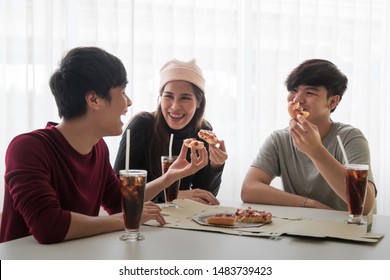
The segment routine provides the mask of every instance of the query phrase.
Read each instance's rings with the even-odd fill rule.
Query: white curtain
[[[226,201],[239,199],[242,180],[260,145],[271,131],[287,126],[285,78],[290,71],[302,61],[311,58],[322,58],[332,60],[349,78],[349,87],[340,105],[332,116],[333,120],[351,124],[360,128],[368,139],[371,147],[372,166],[378,191],[378,213],[390,215],[390,192],[386,187],[390,182],[386,174],[390,164],[389,134],[390,112],[390,99],[386,93],[390,87],[390,20],[390,4],[385,0],[159,0],[0,0],[0,154],[3,158],[0,162],[0,173],[4,175],[4,155],[9,142],[17,134],[44,126],[47,120],[59,121],[55,105],[47,84],[50,75],[55,68],[63,53],[73,47],[90,45],[99,46],[121,58],[127,68],[130,82],[127,91],[134,102],[126,120],[134,113],[144,110],[153,111],[157,105],[159,70],[162,64],[173,57],[184,60],[196,58],[206,77],[207,118],[212,124],[216,132],[226,143],[229,154],[220,191],[219,198]],[[120,136],[105,139],[109,145],[112,162],[114,161]],[[276,180],[273,184],[280,187],[280,182]],[[0,187],[2,192],[4,182],[0,181]]]

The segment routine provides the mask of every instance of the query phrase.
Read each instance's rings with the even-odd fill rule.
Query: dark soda
[[[165,198],[166,202],[171,202],[176,199],[177,199],[179,191],[180,181],[178,181],[180,180],[176,181],[167,188],[165,190]]]
[[[139,229],[141,221],[143,207],[144,201],[144,196],[146,181],[146,177],[140,176],[132,176],[130,177],[126,176],[120,176],[121,186],[121,200],[125,226],[129,230],[135,230]]]
[[[368,170],[362,170],[350,169],[346,168],[345,172],[346,184],[346,188],[348,203],[348,210],[350,215],[357,216],[362,215],[365,201]]]
[[[179,180],[177,181],[176,181],[168,187],[166,188],[164,192],[165,198],[166,203],[169,203],[176,199],[177,199],[179,191],[180,185],[180,180]],[[176,160],[177,156],[170,157],[168,156],[162,156],[162,172],[163,174],[166,173],[169,168],[174,161]]]

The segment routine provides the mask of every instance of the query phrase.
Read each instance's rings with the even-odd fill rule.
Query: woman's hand
[[[214,145],[210,144],[209,147],[209,155],[211,166],[213,169],[217,169],[223,165],[227,159],[228,157],[228,155],[226,151],[225,144],[223,140],[219,140],[217,144]]]
[[[150,201],[148,201],[144,203],[143,211],[141,220],[141,224],[145,223],[150,220],[154,220],[158,222],[161,225],[167,224],[161,212],[161,208],[157,205],[154,203]]]
[[[154,198],[163,189],[168,187],[176,181],[182,178],[186,177],[195,173],[206,166],[208,163],[208,155],[207,150],[203,148],[199,150],[191,149],[191,162],[187,161],[186,157],[188,149],[183,143],[180,154],[177,158],[163,175],[152,181],[147,183],[145,193],[145,200],[150,200]]]
[[[188,199],[192,200],[206,204],[217,205],[219,205],[219,201],[217,199],[213,194],[208,191],[201,189],[193,189],[191,190],[185,190],[179,191],[178,198],[184,199]]]
[[[199,150],[191,149],[191,162],[187,161],[186,157],[188,149],[183,142],[180,154],[177,158],[172,164],[166,173],[166,174],[175,179],[175,181],[193,174],[205,167],[208,163],[208,158],[207,149],[203,148]]]

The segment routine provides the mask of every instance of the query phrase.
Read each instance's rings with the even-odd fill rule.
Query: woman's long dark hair
[[[170,135],[167,124],[162,113],[161,106],[161,100],[158,105],[157,110],[152,113],[154,119],[154,123],[150,143],[147,154],[150,165],[151,176],[153,179],[157,178],[161,176],[161,164],[160,159],[161,155],[168,154],[169,139]],[[204,93],[196,86],[191,83],[194,92],[197,100],[200,104],[195,113],[193,117],[187,126],[188,132],[189,135],[193,135],[205,124],[204,115],[206,105],[206,101]],[[165,85],[160,92],[159,98],[161,98],[164,91]]]

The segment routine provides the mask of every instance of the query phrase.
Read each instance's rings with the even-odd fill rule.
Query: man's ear
[[[99,110],[100,108],[100,100],[99,96],[95,93],[96,92],[92,90],[88,92],[87,92],[85,96],[86,102],[88,107],[93,108],[91,109]]]
[[[340,101],[340,97],[339,95],[335,95],[333,96],[332,96],[330,101],[329,108],[332,110],[336,108]]]

